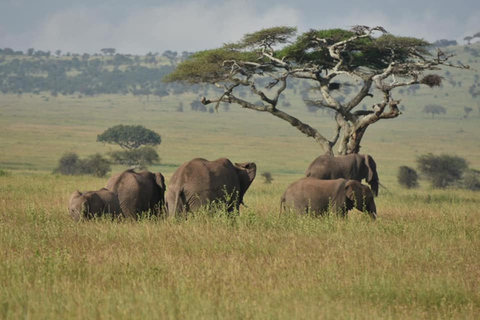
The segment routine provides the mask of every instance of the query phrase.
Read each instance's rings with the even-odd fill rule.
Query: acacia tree
[[[435,104],[427,104],[429,105],[425,105],[422,109],[422,112],[427,113],[431,113],[432,117],[433,120],[435,115],[436,114],[444,114],[446,113],[446,109],[443,106]]]
[[[97,141],[112,144],[116,144],[123,148],[123,151],[114,151],[109,153],[114,162],[122,165],[126,165],[143,169],[148,165],[159,162],[159,157],[157,153],[153,148],[161,143],[161,138],[159,134],[140,125],[117,125],[108,129],[101,134],[97,136]]]
[[[240,105],[241,107],[271,114],[287,122],[309,137],[313,137],[326,153],[333,154],[333,147],[338,143],[338,154],[358,153],[361,141],[368,126],[380,120],[395,118],[401,114],[398,108],[399,101],[392,98],[394,88],[423,84],[432,87],[440,85],[442,78],[437,75],[424,75],[425,71],[436,70],[441,66],[468,68],[468,66],[454,66],[447,61],[451,56],[439,50],[435,56],[431,56],[427,50],[429,45],[426,41],[414,38],[393,36],[381,27],[356,26],[351,29],[312,30],[296,36],[296,28],[288,27],[274,27],[246,35],[239,42],[227,44],[220,48],[195,53],[188,60],[181,62],[173,72],[164,79],[168,82],[179,81],[192,84],[207,83],[222,89],[223,93],[214,98],[201,97],[201,102],[206,105],[215,102],[217,110],[221,102]],[[320,90],[321,99],[307,103],[330,109],[335,112],[336,128],[333,138],[328,139],[317,130],[299,119],[278,108],[282,94],[287,87],[287,82],[295,78],[310,81]],[[349,78],[360,84],[352,98],[338,97],[334,93],[339,87],[338,79]],[[353,110],[367,97],[374,98],[371,92],[374,88],[383,93],[373,104],[373,110]],[[249,100],[239,94],[242,88],[248,88],[253,95],[253,99]],[[260,83],[268,83],[264,89],[259,89]],[[261,103],[256,102],[260,97]]]

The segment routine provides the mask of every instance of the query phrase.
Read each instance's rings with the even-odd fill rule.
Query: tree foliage
[[[468,165],[465,159],[457,156],[445,154],[439,155],[434,155],[430,153],[418,157],[417,160],[418,169],[431,183],[432,187],[437,188],[445,188],[452,185],[461,179],[464,172],[468,167]]]
[[[422,109],[422,112],[429,114],[429,112],[432,116],[432,120],[433,119],[435,115],[444,114],[446,113],[446,109],[443,106],[435,104],[427,104],[429,105],[425,105]]]
[[[423,40],[410,37],[400,37],[389,34],[383,27],[356,26],[348,30],[341,29],[313,30],[297,35],[295,28],[287,27],[270,28],[247,34],[239,42],[226,44],[223,47],[199,52],[179,64],[175,70],[164,79],[169,82],[179,81],[190,84],[208,83],[223,90],[219,95],[210,99],[202,96],[201,101],[205,105],[214,103],[217,109],[222,102],[239,105],[244,108],[269,113],[287,122],[309,137],[313,137],[324,151],[331,154],[333,146],[339,144],[338,154],[357,153],[360,148],[360,143],[368,126],[380,120],[396,118],[401,114],[398,108],[399,101],[393,98],[395,88],[419,85],[426,85],[433,87],[441,85],[442,77],[427,72],[438,70],[440,66],[469,68],[463,65],[454,66],[448,62],[450,55],[438,50],[436,56],[429,53],[430,44]],[[308,99],[308,104],[331,109],[335,114],[336,129],[333,138],[329,139],[314,128],[299,119],[280,109],[285,90],[293,79],[301,79],[311,83],[311,87],[316,87],[320,96],[316,99]],[[340,79],[346,76],[353,80],[357,92],[340,95],[334,92],[339,88]],[[353,110],[366,98],[375,98],[372,102],[370,110]],[[373,89],[379,91],[381,95],[376,99],[372,94]],[[245,89],[249,90],[253,97],[244,95]]]
[[[118,125],[108,129],[104,132],[97,136],[97,141],[112,144],[116,144],[127,150],[137,149],[142,146],[158,146],[161,142],[161,138],[159,134],[140,125]]]

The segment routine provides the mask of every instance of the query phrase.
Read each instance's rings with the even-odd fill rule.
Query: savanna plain
[[[440,89],[420,89],[415,96],[402,96],[405,109],[399,118],[374,124],[366,133],[361,152],[371,154],[376,161],[382,187],[376,201],[379,219],[375,221],[354,209],[346,220],[331,216],[319,218],[279,215],[279,200],[287,185],[301,177],[309,163],[322,152],[314,141],[272,116],[231,106],[229,111],[207,113],[174,111],[182,100],[186,105],[199,97],[186,94],[146,102],[130,95],[85,97],[63,96],[46,100],[37,95],[0,95],[0,319],[51,319],[55,318],[110,319],[317,319],[321,318],[336,319],[478,319],[480,313],[480,193],[461,189],[434,190],[422,179],[418,189],[408,190],[400,187],[395,177],[400,165],[416,167],[415,157],[427,153],[450,153],[466,158],[471,168],[480,169],[480,116],[475,102],[465,94],[466,89],[446,87]],[[96,190],[106,185],[107,178],[56,175],[51,173],[64,151],[74,151],[82,157],[98,152],[104,154],[118,147],[96,143],[96,136],[116,124],[140,124],[159,133],[163,139],[158,151],[162,161],[148,170],[163,172],[167,181],[178,166],[196,156],[213,160],[225,156],[236,162],[255,161],[258,167],[257,176],[245,197],[245,205],[235,217],[228,217],[220,210],[214,213],[201,211],[186,220],[148,218],[137,221],[112,221],[104,219],[75,223],[67,213],[68,196],[75,190]],[[299,97],[292,94],[290,111],[327,135],[333,134],[332,119],[326,115],[308,113]],[[426,103],[439,103],[447,107],[447,113],[434,118],[419,111]],[[474,112],[464,119],[463,107],[474,105]],[[271,172],[272,184],[265,183],[262,172]],[[125,167],[113,166],[112,174],[121,171]],[[473,72],[463,75],[473,79]]]

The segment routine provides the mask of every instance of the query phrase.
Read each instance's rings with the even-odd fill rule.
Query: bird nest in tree
[[[431,74],[424,77],[420,82],[421,83],[427,85],[432,88],[432,87],[439,86],[441,85],[442,81],[443,78],[440,76]]]

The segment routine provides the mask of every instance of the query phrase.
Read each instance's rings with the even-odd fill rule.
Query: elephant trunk
[[[379,187],[379,183],[378,179],[372,179],[372,180],[368,182],[374,195],[377,196],[378,196]]]
[[[377,214],[376,207],[375,203],[374,203],[370,204],[370,205],[368,209],[368,212],[373,220],[376,220],[377,218]]]

